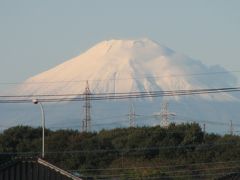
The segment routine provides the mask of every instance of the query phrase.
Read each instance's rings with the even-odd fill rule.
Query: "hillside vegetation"
[[[46,155],[45,159],[86,179],[212,179],[220,177],[233,172],[239,172],[240,168],[240,137],[235,135],[222,135],[204,133],[198,124],[182,124],[178,125],[172,124],[167,128],[163,128],[159,126],[153,127],[123,128],[108,130],[103,130],[99,132],[83,133],[71,130],[60,130],[54,131],[50,130],[46,130],[46,141],[45,143]],[[36,128],[25,126],[17,126],[5,130],[0,136],[0,159],[2,163],[12,158],[19,157],[35,157],[41,155],[41,128]]]

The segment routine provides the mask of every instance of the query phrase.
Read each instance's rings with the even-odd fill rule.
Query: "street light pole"
[[[32,102],[35,104],[39,104],[41,110],[42,120],[42,158],[44,158],[45,154],[45,146],[44,148],[45,142],[45,114],[43,106],[41,102],[36,99],[35,98]]]

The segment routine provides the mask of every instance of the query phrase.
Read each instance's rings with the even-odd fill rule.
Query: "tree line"
[[[211,133],[204,133],[198,123],[184,124],[177,124],[172,123],[167,129],[159,126],[151,127],[121,128],[106,130],[102,130],[98,132],[81,132],[74,130],[58,130],[54,131],[49,129],[45,130],[45,144],[46,154],[45,159],[52,163],[86,179],[144,179],[148,178],[163,179],[205,179],[222,177],[225,174],[231,172],[239,172],[240,168],[240,137],[236,135],[222,135]],[[13,158],[20,157],[36,157],[41,156],[42,131],[41,127],[17,126],[4,130],[0,135],[0,163],[3,163]]]

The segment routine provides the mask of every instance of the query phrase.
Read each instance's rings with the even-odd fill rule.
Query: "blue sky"
[[[148,37],[179,52],[183,53],[201,61],[209,65],[219,64],[230,70],[240,70],[240,0],[120,0],[88,0],[84,1],[80,0],[23,0],[19,1],[15,0],[0,0],[0,83],[5,82],[20,82],[33,75],[40,73],[81,53],[98,42],[106,39],[135,38]]]

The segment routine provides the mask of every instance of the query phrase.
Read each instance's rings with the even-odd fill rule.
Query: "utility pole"
[[[84,117],[82,123],[82,131],[85,132],[90,132],[91,130],[91,104],[90,100],[91,96],[91,93],[88,82],[87,80],[85,90],[83,94],[84,94],[84,106],[83,104],[84,112]]]
[[[45,156],[45,112],[42,104],[38,99],[34,99],[31,101],[35,104],[39,104],[41,110],[42,120],[42,158],[46,157]]]

